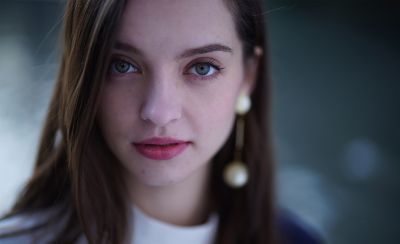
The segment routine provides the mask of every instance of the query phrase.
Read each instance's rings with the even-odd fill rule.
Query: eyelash
[[[205,61],[200,60],[192,62],[189,66],[188,71],[188,72],[183,73],[186,75],[190,75],[199,80],[207,80],[212,79],[219,75],[224,68],[219,65],[215,60],[211,59],[212,60],[203,60]],[[129,61],[123,58],[116,58],[111,61],[111,62],[109,66],[109,73],[112,75],[122,76],[125,75],[132,73],[141,73],[141,70],[136,66],[138,65],[133,64]],[[207,75],[195,74],[191,72],[190,71],[190,70],[195,69],[196,65],[209,65],[211,69],[215,70],[213,74]],[[120,62],[126,64],[130,65],[129,69],[132,69],[132,68],[136,70],[136,72],[134,71],[129,72],[129,70],[125,73],[121,72],[115,70],[115,65]]]
[[[129,70],[125,73],[120,72],[115,70],[115,66],[114,65],[118,64],[116,63],[121,63],[128,64],[130,66],[129,69],[133,68],[137,71],[135,73],[141,73],[140,69],[136,66],[138,65],[133,64],[129,61],[123,58],[116,58],[112,60],[109,66],[109,73],[112,75],[125,75],[130,73],[134,73],[132,71],[130,72],[128,72]]]
[[[185,72],[185,74],[194,76],[195,79],[204,80],[214,79],[215,77],[219,75],[224,68],[219,65],[215,60],[211,59],[212,60],[207,60],[201,61],[203,60],[193,62],[193,63],[189,65],[189,71],[193,69],[195,69],[196,65],[208,65],[213,69],[215,69],[214,73],[210,75],[204,75],[196,74],[189,72]]]

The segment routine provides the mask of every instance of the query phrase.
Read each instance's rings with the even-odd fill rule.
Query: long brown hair
[[[47,116],[40,143],[33,175],[7,217],[23,213],[30,213],[53,209],[57,210],[46,222],[18,233],[49,228],[62,217],[65,221],[61,230],[54,234],[54,243],[73,243],[84,233],[90,243],[122,243],[125,237],[128,222],[127,215],[128,207],[123,196],[125,191],[123,183],[120,179],[121,169],[119,165],[110,163],[113,159],[100,133],[95,119],[99,101],[99,95],[108,69],[109,52],[114,41],[114,31],[124,9],[126,1],[118,0],[69,0],[65,12],[62,59],[58,78]],[[249,168],[250,180],[244,188],[238,190],[227,187],[222,180],[222,172],[225,165],[232,160],[235,136],[233,132],[213,160],[211,190],[220,219],[217,235],[215,243],[226,244],[250,244],[273,243],[274,231],[273,170],[269,115],[270,91],[268,78],[269,72],[266,57],[261,55],[259,62],[255,87],[251,96],[253,107],[246,116],[244,159]],[[264,20],[259,0],[224,0],[234,18],[238,35],[243,44],[245,59],[254,54],[254,47],[259,46],[267,53]],[[55,139],[59,133],[61,138],[59,142]]]

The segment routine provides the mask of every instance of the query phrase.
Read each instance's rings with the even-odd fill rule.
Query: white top
[[[173,225],[148,216],[136,207],[133,207],[133,228],[130,232],[133,236],[131,244],[212,244],[215,238],[219,219],[216,213],[211,214],[206,223],[199,225],[186,227]],[[16,216],[6,220],[0,221],[0,234],[7,233],[7,230],[13,230],[32,226],[36,223],[40,223],[43,218],[43,215],[35,214],[36,215],[24,216]],[[20,235],[16,237],[0,238],[0,244],[8,244],[31,243],[34,238],[34,234],[27,234],[25,235]],[[78,239],[78,244],[87,244],[86,238],[83,237]],[[47,238],[51,238],[51,232],[41,240],[50,240]]]
[[[138,207],[133,207],[133,218],[134,222],[133,231],[133,244],[189,244],[212,244],[214,241],[218,224],[218,215],[215,213],[211,214],[206,223],[199,225],[186,227],[169,224],[153,218],[140,211]]]

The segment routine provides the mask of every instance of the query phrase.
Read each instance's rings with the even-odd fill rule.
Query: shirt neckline
[[[211,244],[214,242],[219,220],[217,213],[211,213],[206,222],[202,224],[193,226],[179,226],[159,220],[148,215],[141,210],[136,206],[132,206],[133,224],[132,232],[133,234],[133,243],[138,244],[157,244],[161,243],[166,244],[181,244],[185,243],[196,244]]]

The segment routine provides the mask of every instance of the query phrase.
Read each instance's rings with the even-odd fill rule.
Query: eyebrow
[[[233,54],[233,49],[225,45],[224,45],[217,43],[212,43],[214,44],[210,44],[195,48],[188,49],[178,56],[177,58],[185,58],[197,55],[202,54],[219,51]],[[117,41],[114,46],[115,49],[128,52],[133,53],[139,56],[143,56],[143,53],[137,48],[130,44],[119,41]]]
[[[212,52],[219,51],[225,52],[233,54],[233,52],[232,48],[229,47],[221,44],[216,43],[214,44],[210,44],[196,48],[189,49],[185,51],[180,55],[179,54],[178,58],[185,58],[196,55],[208,53]]]
[[[116,41],[116,43],[114,45],[114,49],[121,50],[121,51],[125,51],[127,52],[136,54],[140,56],[143,56],[142,52],[137,48],[127,43],[122,42],[118,41]]]

